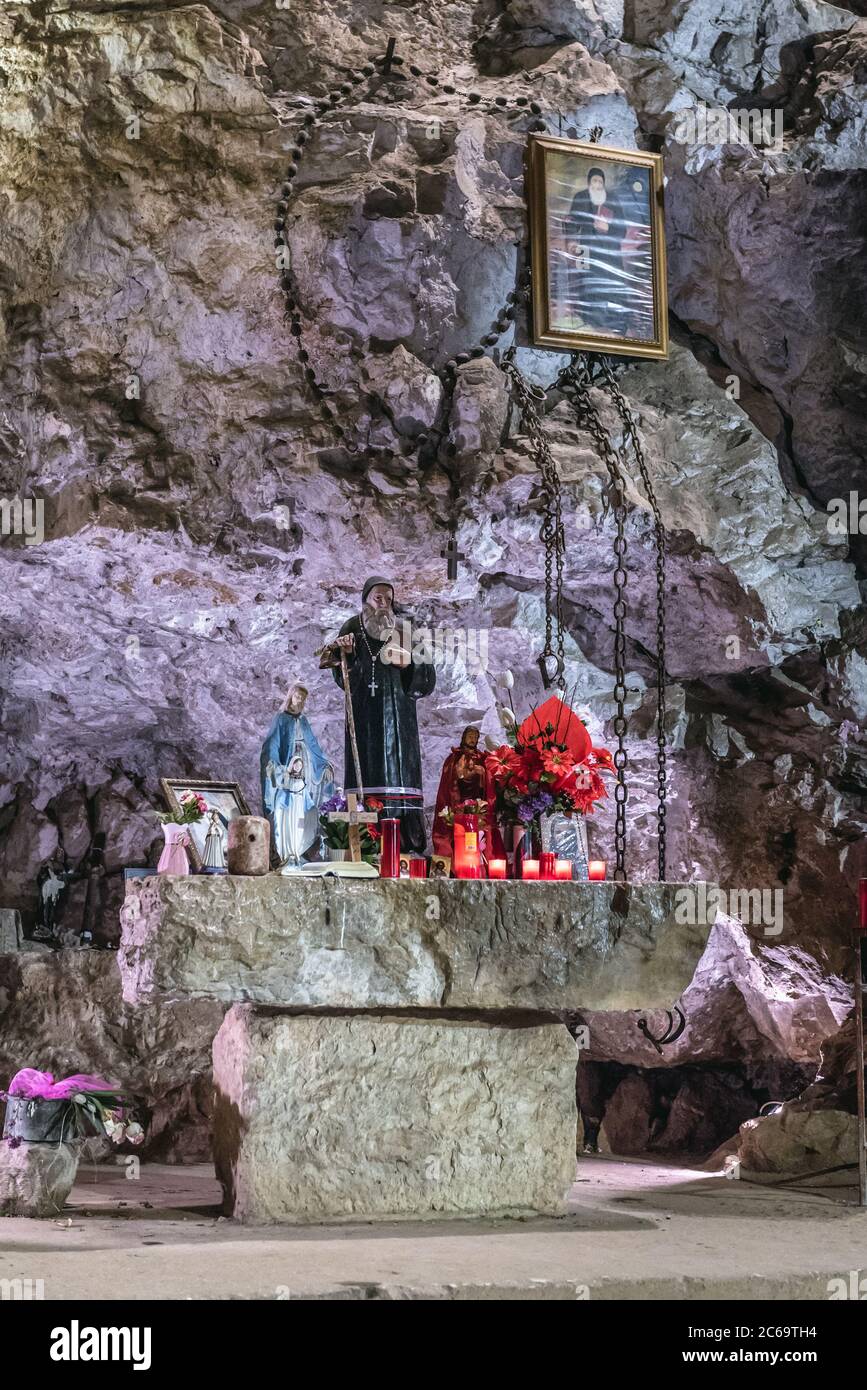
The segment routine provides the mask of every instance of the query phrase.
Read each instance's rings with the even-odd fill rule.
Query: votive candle
[[[555,878],[559,881],[571,881],[573,869],[572,861],[568,859],[557,859],[555,865]]]
[[[466,831],[464,835],[464,845],[463,862],[456,870],[456,877],[467,879],[478,879],[482,878],[481,857],[478,841],[478,833],[474,831]]]
[[[426,858],[422,857],[411,857],[409,863],[409,877],[412,879],[426,879],[428,872],[428,866]]]
[[[490,859],[488,862],[488,877],[491,879],[506,879],[506,859]]]
[[[522,862],[522,878],[525,880],[538,880],[540,876],[539,861],[536,859],[524,858]]]
[[[553,880],[555,876],[556,855],[552,852],[547,852],[543,851],[540,855],[539,860],[539,877],[543,880]]]
[[[588,876],[590,881],[604,881],[606,877],[606,861],[589,861],[588,870]]]
[[[381,844],[380,877],[398,878],[400,873],[400,822],[398,818],[384,818],[380,820]]]

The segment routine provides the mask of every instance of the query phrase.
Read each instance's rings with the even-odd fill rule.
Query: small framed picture
[[[528,155],[528,203],[530,218],[532,270],[532,345],[563,351],[593,351],[659,359],[668,357],[667,293],[663,209],[662,155],[613,148],[547,136],[530,135]]]
[[[429,877],[432,879],[446,879],[450,878],[451,872],[451,858],[447,856],[437,855],[432,855],[430,863],[430,870]]]
[[[207,804],[209,812],[198,821],[187,826],[190,839],[189,858],[194,869],[201,870],[205,839],[210,824],[216,821],[222,829],[224,858],[228,848],[228,823],[237,816],[251,814],[239,784],[232,782],[217,782],[198,779],[161,779],[161,789],[169,809],[173,811],[181,811],[179,797],[182,792],[189,790],[201,795]]]

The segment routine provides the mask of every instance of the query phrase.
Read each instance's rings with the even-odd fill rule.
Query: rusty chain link
[[[616,779],[614,794],[615,806],[615,881],[626,881],[626,809],[628,798],[626,771],[628,760],[625,743],[627,729],[626,704],[626,652],[625,637],[627,572],[625,567],[627,544],[625,532],[626,510],[626,490],[621,458],[611,441],[590,393],[592,375],[588,357],[583,354],[575,354],[554,383],[571,400],[578,424],[592,436],[608,474],[608,482],[603,487],[603,500],[606,510],[612,510],[615,525],[613,585],[615,593],[613,610],[614,624],[614,644],[613,659],[615,680],[613,693],[616,709],[613,725],[617,746],[613,756]]]
[[[545,645],[539,664],[545,686],[557,685],[565,688],[565,662],[562,582],[565,548],[560,477],[540,415],[539,407],[546,401],[546,390],[529,382],[516,365],[513,345],[504,355],[501,366],[507,378],[540,473],[543,505],[543,519],[539,534],[544,547],[545,561]],[[556,620],[556,652],[554,646],[553,625]]]
[[[625,438],[629,441],[635,456],[644,489],[653,514],[656,555],[656,608],[657,646],[656,650],[657,714],[658,872],[660,881],[666,881],[666,814],[667,792],[666,711],[666,555],[665,531],[655,492],[632,410],[623,393],[608,359],[603,358],[601,364],[602,375],[623,424]]]

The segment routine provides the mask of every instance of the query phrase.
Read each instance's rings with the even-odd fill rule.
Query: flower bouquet
[[[0,1096],[7,1104],[3,1138],[9,1147],[16,1148],[22,1143],[68,1142],[92,1134],[103,1135],[116,1143],[127,1142],[137,1145],[144,1140],[144,1129],[128,1114],[128,1105],[120,1089],[101,1077],[89,1074],[75,1074],[56,1083],[52,1074],[25,1067],[14,1076],[7,1092],[0,1092]]]
[[[167,812],[157,812],[157,819],[163,824],[187,825],[197,823],[209,810],[207,803],[200,793],[190,790],[185,790],[179,794],[178,799],[180,806],[180,810],[171,810]]]
[[[488,801],[483,799],[466,799],[453,808],[448,806],[440,810],[438,815],[449,827],[453,827],[456,818],[475,817],[484,822],[487,814]]]
[[[583,723],[558,697],[553,696],[519,725],[516,717],[504,723],[509,741],[489,752],[487,764],[496,793],[496,808],[501,819],[534,831],[543,849],[547,849],[554,817],[579,818],[592,812],[596,804],[608,795],[602,775],[613,771],[613,758],[607,749],[594,747]]]
[[[348,803],[344,795],[336,794],[321,804],[319,819],[321,835],[333,858],[345,858],[349,851],[349,821],[329,820],[329,812],[347,812]],[[379,851],[381,832],[377,826],[367,823],[360,823],[358,827],[362,859],[370,862]],[[384,803],[376,797],[366,797],[363,804],[359,801],[357,809],[373,812],[381,812]]]

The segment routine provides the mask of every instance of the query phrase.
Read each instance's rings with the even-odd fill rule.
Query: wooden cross
[[[361,862],[360,832],[358,827],[364,823],[376,823],[379,815],[375,812],[367,812],[358,809],[358,801],[357,794],[349,791],[346,796],[348,810],[344,812],[328,812],[328,821],[348,822],[350,855],[353,862]]]
[[[454,580],[457,578],[457,562],[466,558],[464,554],[459,551],[455,536],[451,535],[446,549],[441,551],[441,557],[448,559],[448,580]]]

